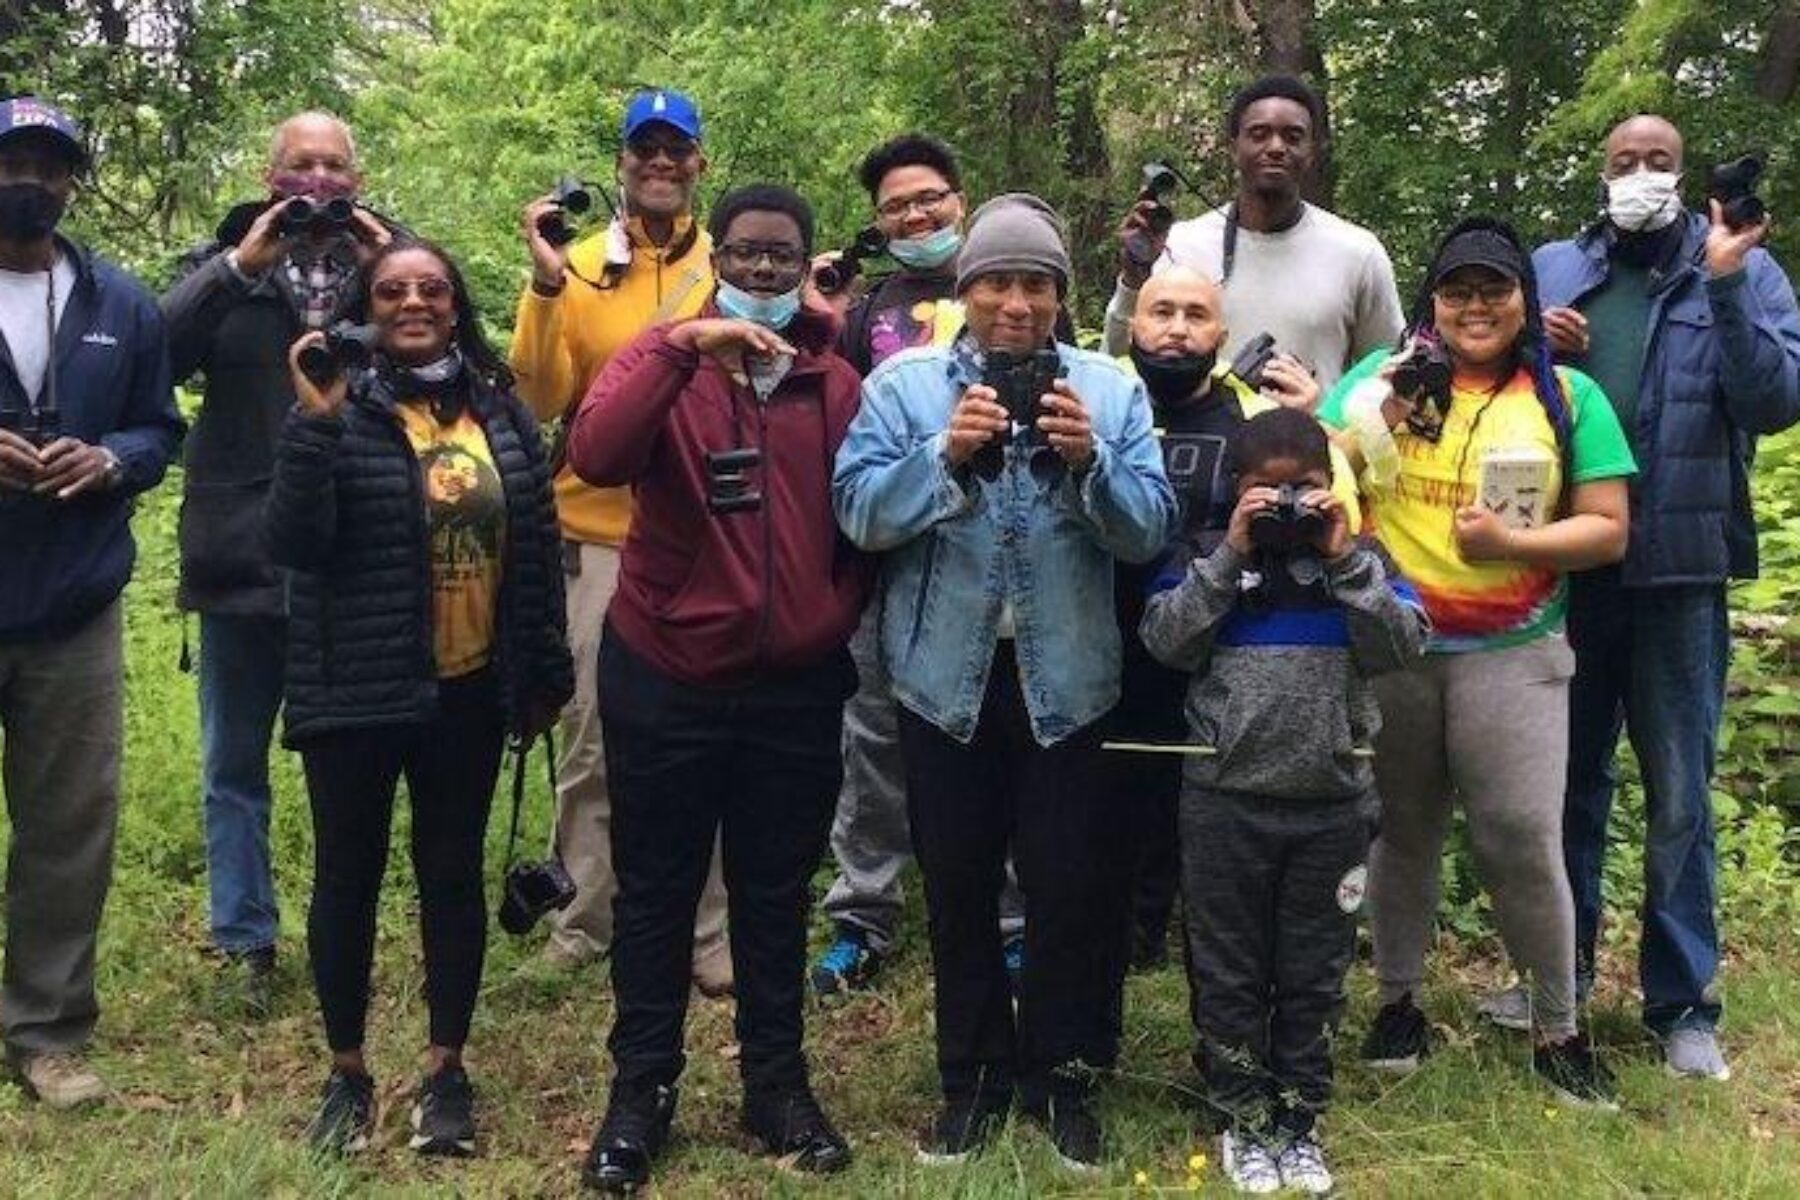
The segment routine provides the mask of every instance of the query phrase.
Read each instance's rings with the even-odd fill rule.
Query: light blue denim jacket
[[[1041,745],[1052,745],[1104,715],[1118,699],[1121,646],[1113,599],[1114,558],[1143,563],[1162,550],[1176,520],[1176,503],[1154,440],[1150,405],[1142,384],[1107,357],[1059,343],[1067,381],[1087,409],[1095,436],[1095,459],[1079,480],[1064,471],[1055,483],[1039,482],[1014,446],[998,479],[982,482],[965,467],[953,473],[944,455],[949,418],[965,388],[981,379],[980,354],[966,335],[953,346],[911,349],[886,360],[864,381],[861,408],[837,454],[833,490],[838,521],[851,540],[868,551],[885,552],[882,651],[898,701],[960,742],[971,741],[977,727],[1003,608],[1011,601],[1022,688],[1034,736]]]

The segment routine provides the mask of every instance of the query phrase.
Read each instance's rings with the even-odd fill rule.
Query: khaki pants
[[[611,804],[608,796],[597,694],[598,649],[605,612],[618,584],[619,550],[608,545],[566,543],[574,558],[566,578],[568,633],[576,671],[575,694],[560,716],[556,846],[579,891],[573,903],[550,917],[552,951],[568,958],[587,958],[607,951],[613,938],[612,906],[618,886],[611,859]],[[725,938],[726,902],[717,844],[695,922],[694,959],[697,964],[728,952]]]

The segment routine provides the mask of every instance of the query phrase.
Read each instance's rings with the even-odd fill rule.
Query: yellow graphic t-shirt
[[[1473,562],[1463,559],[1454,536],[1454,512],[1477,502],[1483,461],[1492,458],[1541,460],[1545,484],[1535,502],[1540,524],[1554,519],[1560,505],[1565,458],[1529,375],[1523,370],[1496,394],[1455,388],[1439,441],[1433,442],[1402,426],[1394,435],[1402,466],[1395,487],[1364,497],[1372,531],[1417,590],[1434,626],[1427,649],[1433,652],[1478,650],[1522,643],[1562,627],[1566,603],[1565,576],[1556,569],[1509,561]],[[1571,485],[1632,475],[1636,466],[1611,404],[1594,381],[1577,371],[1558,369],[1572,417],[1567,462]],[[1363,360],[1335,386],[1317,414],[1327,425],[1344,426],[1343,402],[1356,384],[1379,367],[1388,354],[1381,350]]]
[[[424,494],[431,583],[434,655],[439,679],[459,677],[485,667],[491,658],[506,528],[505,496],[486,436],[479,422],[465,409],[447,423],[440,423],[427,401],[409,401],[396,406],[418,461]]]

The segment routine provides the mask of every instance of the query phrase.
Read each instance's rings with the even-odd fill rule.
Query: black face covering
[[[0,238],[16,242],[31,242],[40,240],[54,231],[64,211],[66,201],[48,189],[36,183],[13,183],[0,186]]]
[[[441,423],[452,421],[461,413],[465,397],[464,387],[465,363],[459,348],[453,343],[443,356],[428,363],[408,366],[383,356],[379,362],[379,369],[393,394],[398,398],[407,399],[419,398],[427,400],[435,418]]]
[[[1216,350],[1205,355],[1187,354],[1157,355],[1143,351],[1134,340],[1129,349],[1131,361],[1155,403],[1165,407],[1182,404],[1195,396],[1206,382],[1216,363]]]

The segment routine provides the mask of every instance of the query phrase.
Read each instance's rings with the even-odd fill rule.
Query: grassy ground
[[[405,1149],[404,1116],[425,1032],[411,876],[397,859],[383,903],[370,1051],[383,1104],[377,1147],[350,1164],[317,1161],[299,1137],[324,1074],[323,1046],[304,968],[302,935],[310,857],[304,799],[292,760],[281,756],[275,834],[285,918],[281,997],[273,1020],[246,1024],[205,950],[204,861],[199,831],[193,680],[176,672],[179,625],[171,607],[173,492],[165,488],[137,518],[146,555],[128,604],[130,713],[126,795],[117,874],[100,951],[103,1014],[95,1059],[120,1093],[112,1105],[83,1115],[50,1114],[0,1084],[0,1196],[574,1195],[577,1166],[604,1097],[610,998],[601,970],[548,974],[532,960],[536,947],[495,933],[469,1058],[482,1100],[483,1157],[469,1163],[422,1163]],[[1471,1010],[1476,989],[1499,981],[1493,947],[1479,940],[1441,946],[1427,1000],[1444,1045],[1423,1072],[1399,1082],[1362,1071],[1352,1053],[1373,1009],[1366,967],[1358,966],[1329,1138],[1345,1193],[1386,1196],[1800,1196],[1800,957],[1782,929],[1727,926],[1735,953],[1727,968],[1733,1083],[1703,1087],[1669,1081],[1637,1025],[1628,983],[1629,946],[1613,947],[1594,1016],[1594,1033],[1620,1071],[1624,1113],[1606,1116],[1558,1110],[1529,1078],[1524,1040],[1480,1027]],[[906,951],[879,994],[812,1015],[809,1029],[818,1090],[860,1155],[851,1173],[823,1182],[797,1178],[756,1157],[738,1130],[729,1005],[695,999],[677,1139],[657,1179],[661,1195],[723,1197],[775,1195],[952,1196],[1223,1194],[1214,1154],[1192,1134],[1185,985],[1175,967],[1132,979],[1124,1077],[1108,1089],[1103,1109],[1117,1164],[1098,1180],[1061,1174],[1040,1134],[1020,1127],[972,1166],[929,1171],[912,1163],[911,1144],[933,1096],[928,973],[914,911]],[[489,859],[497,867],[505,826],[495,820]],[[547,810],[540,792],[531,828],[544,830]]]

